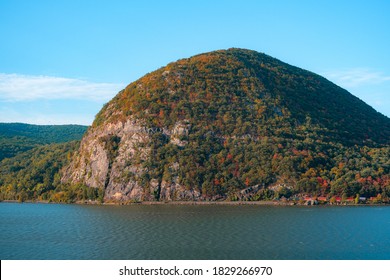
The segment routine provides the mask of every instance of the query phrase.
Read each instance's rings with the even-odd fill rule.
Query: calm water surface
[[[147,205],[113,206],[0,203],[0,259],[390,259],[390,207],[281,207],[250,205]]]

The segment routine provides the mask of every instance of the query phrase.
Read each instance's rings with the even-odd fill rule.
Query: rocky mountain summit
[[[345,90],[318,75],[287,64],[264,54],[253,51],[240,49],[229,49],[202,54],[175,62],[153,72],[130,84],[103,107],[82,140],[80,147],[62,173],[61,182],[65,185],[81,185],[104,190],[104,201],[113,201],[230,200],[258,200],[304,193],[311,193],[319,195],[352,195],[363,191],[381,193],[388,187],[390,130],[390,120]],[[378,183],[369,185],[360,179],[369,177]],[[362,165],[366,170],[366,174],[362,174]]]

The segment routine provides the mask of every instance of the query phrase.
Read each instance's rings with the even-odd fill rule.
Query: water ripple
[[[7,259],[390,259],[390,207],[279,207],[252,205],[231,206],[227,205],[140,205],[118,206],[32,204],[20,204],[0,203],[0,259]]]

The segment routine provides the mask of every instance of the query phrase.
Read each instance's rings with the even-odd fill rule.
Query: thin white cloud
[[[125,86],[123,84],[105,83],[95,83],[84,80],[59,77],[45,76],[38,76],[0,73],[0,100],[7,101],[30,101],[40,99],[78,99],[98,101],[107,101],[113,97],[120,90]]]
[[[382,73],[375,71],[363,68],[354,68],[356,69],[351,69],[340,71],[331,71],[323,73],[323,75],[337,84],[344,87],[349,88],[353,88],[368,85],[379,84],[390,81],[390,77]]]

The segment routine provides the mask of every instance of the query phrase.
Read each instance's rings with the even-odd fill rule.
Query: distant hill
[[[68,164],[73,154],[77,149],[79,145],[79,141],[65,142],[67,143],[39,145],[27,151],[21,152],[11,158],[6,158],[0,161],[0,200],[16,200],[20,201],[29,200],[46,200],[60,202],[69,202],[70,198],[75,200],[78,196],[85,199],[90,198],[94,199],[98,196],[93,189],[88,193],[86,189],[84,197],[84,190],[78,186],[74,192],[70,193],[70,189],[67,190],[68,194],[68,198],[64,199],[60,179],[59,172],[64,165]]]
[[[59,202],[69,202],[69,197],[63,199],[60,181],[60,171],[62,167],[68,163],[76,149],[78,148],[80,140],[88,127],[79,125],[34,125],[19,123],[0,123],[0,201],[4,199],[23,201],[27,199],[49,200]],[[88,191],[78,187],[70,196],[72,198],[97,199],[97,193],[93,190]],[[67,193],[71,191],[68,188]]]
[[[27,151],[40,145],[56,143],[63,143],[75,140],[80,140],[87,129],[87,126],[77,125],[35,125],[20,123],[0,123],[0,161],[5,158],[10,158],[21,152]]]

